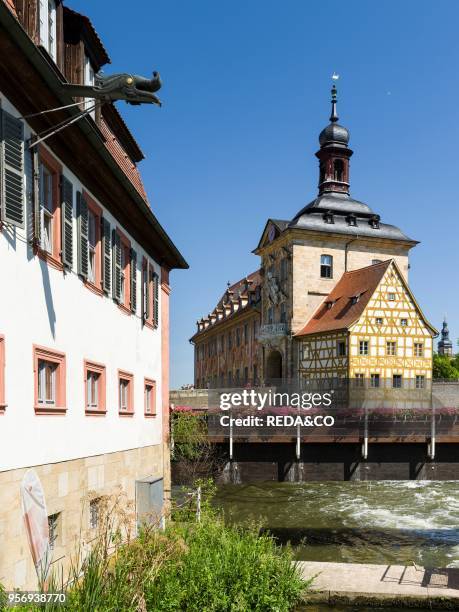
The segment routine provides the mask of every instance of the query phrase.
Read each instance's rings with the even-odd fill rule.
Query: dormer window
[[[380,227],[379,217],[377,216],[375,216],[371,218],[369,222],[371,227],[374,229],[379,229]]]
[[[357,219],[355,215],[351,214],[352,215],[349,215],[347,219],[349,226],[357,226]]]
[[[354,305],[358,303],[360,299],[360,294],[358,294],[356,295],[351,297],[351,304]]]
[[[324,213],[324,219],[325,223],[329,224],[333,224],[334,223],[334,219],[333,214],[331,211],[326,211],[328,212]]]
[[[56,0],[39,0],[39,28],[40,44],[45,48],[52,58],[56,61],[57,54],[56,43]]]
[[[334,305],[335,303],[335,300],[330,300],[326,302],[326,306],[329,311]]]

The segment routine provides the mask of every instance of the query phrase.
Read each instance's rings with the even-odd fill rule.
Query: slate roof
[[[298,336],[347,329],[359,319],[387,270],[391,264],[392,260],[387,261],[345,273],[319,307],[315,313],[303,329],[294,335]],[[352,298],[358,296],[358,301],[353,303]]]

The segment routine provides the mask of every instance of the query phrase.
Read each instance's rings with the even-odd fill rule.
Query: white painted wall
[[[77,261],[77,223],[74,215],[74,269],[65,275],[34,256],[27,242],[27,232],[6,227],[0,232],[0,333],[5,336],[6,353],[5,390],[7,406],[5,413],[0,416],[0,471],[61,461],[161,443],[161,322],[156,330],[141,326],[141,268],[144,252],[123,227],[137,253],[137,315],[126,316],[111,298],[98,296],[85,287],[76,273]],[[67,412],[64,416],[35,415],[34,410],[33,343],[65,352],[67,372],[66,382]],[[106,417],[91,417],[85,415],[84,358],[106,365]],[[130,418],[118,416],[118,368],[134,373],[134,416]],[[157,418],[144,418],[144,376],[157,381],[156,394]],[[64,167],[63,173],[73,182],[74,192],[83,188],[77,177]],[[20,115],[0,93],[2,108],[16,116]],[[113,227],[117,221],[104,209],[104,214]],[[158,275],[161,268],[153,261]],[[26,139],[31,134],[26,124]]]

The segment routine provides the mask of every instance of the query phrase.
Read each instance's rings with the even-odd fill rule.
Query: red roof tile
[[[106,141],[105,145],[109,151],[142,198],[148,203],[148,199],[143,184],[140,173],[136,165],[132,161],[103,117],[101,117],[101,122],[100,127]]]
[[[344,273],[329,295],[325,299],[303,329],[294,335],[298,336],[347,329],[359,319],[373,294],[381,281],[392,260],[388,260],[371,266]],[[358,297],[357,301],[353,303],[352,297]]]

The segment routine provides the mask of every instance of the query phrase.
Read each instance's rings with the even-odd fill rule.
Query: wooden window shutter
[[[135,250],[131,248],[130,253],[130,307],[132,312],[135,313],[137,309],[137,255]]]
[[[77,192],[77,207],[78,229],[78,274],[87,280],[88,274],[89,255],[88,234],[88,208],[87,203],[81,192]]]
[[[112,257],[111,238],[111,229],[109,221],[102,216],[101,222],[102,246],[102,281],[103,289],[106,294],[110,294],[112,277],[111,272],[111,261]]]
[[[119,234],[116,230],[112,230],[112,241],[113,263],[113,298],[117,301],[121,301],[121,239]]]
[[[153,278],[153,323],[154,327],[158,327],[159,321],[159,277],[155,272]]]
[[[142,312],[143,320],[146,321],[149,319],[150,313],[150,306],[149,302],[150,298],[149,283],[149,269],[148,262],[144,260],[142,271]]]
[[[41,234],[40,213],[39,190],[39,164],[37,147],[27,147],[25,153],[25,169],[27,189],[26,193],[28,209],[28,240],[34,245],[38,246],[40,244]],[[31,144],[34,140],[30,139],[27,144]]]
[[[61,175],[61,218],[62,228],[61,232],[62,246],[62,253],[61,255],[64,266],[71,269],[73,265],[73,185],[67,178]]]
[[[1,115],[0,142],[1,147],[0,164],[1,175],[0,180],[1,189],[0,200],[0,217],[3,222],[21,228],[25,228],[25,201],[24,178],[24,126],[22,121],[2,110]]]

